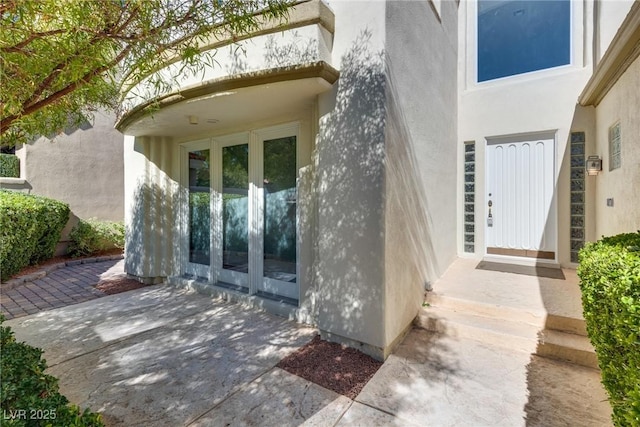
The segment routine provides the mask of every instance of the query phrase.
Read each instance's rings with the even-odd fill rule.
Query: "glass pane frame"
[[[621,145],[621,130],[620,121],[618,121],[609,128],[608,135],[609,166],[609,171],[612,171],[621,167],[622,160]]]
[[[462,89],[465,92],[501,86],[505,84],[528,82],[538,79],[542,76],[547,77],[564,75],[568,72],[581,71],[587,59],[583,44],[586,30],[582,24],[587,9],[584,2],[571,1],[570,44],[570,64],[496,79],[478,82],[477,51],[478,46],[477,25],[478,4],[475,0],[468,2],[461,2],[459,7],[464,20],[464,30],[461,36],[466,46],[468,46],[467,52],[464,56],[464,66],[463,75],[464,85]]]
[[[190,159],[189,154],[196,151],[211,150],[211,144],[209,139],[188,142],[181,146],[181,162],[183,166],[181,180],[183,183],[183,188],[181,192],[182,203],[181,216],[180,220],[182,233],[181,238],[181,272],[183,275],[192,276],[209,281],[212,279],[211,271],[211,267],[213,260],[211,222],[209,228],[209,240],[210,246],[209,255],[210,257],[208,265],[191,262],[190,257],[190,203],[189,175],[190,171],[189,164]],[[212,167],[213,153],[210,151],[209,182],[213,182],[213,171],[215,167]],[[209,201],[209,213],[213,212],[213,195],[210,186],[209,191],[210,196]]]
[[[476,82],[481,83],[572,65],[572,2],[568,0],[551,0],[546,2],[532,1],[512,2],[504,0],[478,0],[475,17],[476,23]],[[509,35],[502,34],[502,31],[512,31]],[[529,20],[529,15],[538,19],[533,21]],[[497,27],[489,24],[498,24],[502,25]],[[560,21],[565,17],[569,21]],[[498,65],[499,69],[492,68]]]
[[[300,238],[301,234],[299,220],[299,213],[296,206],[295,222],[296,238],[295,249],[295,271],[296,281],[292,282],[265,276],[264,253],[265,231],[264,221],[265,209],[265,177],[264,158],[265,142],[291,137],[295,137],[296,159],[296,187],[295,191],[297,196],[298,190],[297,186],[301,162],[300,155],[300,144],[299,125],[295,123],[262,129],[255,132],[257,153],[256,160],[259,164],[255,171],[260,173],[255,182],[258,193],[256,200],[258,206],[256,219],[261,225],[256,224],[259,234],[260,247],[256,254],[258,266],[254,284],[256,293],[298,301],[300,296]]]
[[[220,173],[214,173],[213,186],[214,193],[213,210],[214,215],[213,228],[213,282],[233,285],[243,288],[245,292],[250,292],[250,282],[249,275],[253,268],[251,257],[251,252],[254,245],[251,238],[251,227],[252,215],[255,193],[251,185],[251,170],[253,165],[251,161],[250,133],[245,132],[212,139],[215,168]],[[247,272],[237,271],[224,268],[224,186],[223,155],[224,149],[245,144],[248,149],[247,201],[248,207],[247,211],[248,249]]]

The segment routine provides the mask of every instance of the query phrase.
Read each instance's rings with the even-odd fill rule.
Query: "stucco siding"
[[[61,134],[51,139],[43,137],[22,147],[22,178],[26,179],[32,193],[67,202],[73,214],[81,218],[95,217],[104,220],[122,221],[124,213],[123,136],[113,128],[115,118],[111,113],[96,112],[92,125]]]
[[[127,180],[126,193],[128,202],[126,208],[126,250],[125,269],[128,274],[151,280],[176,274],[178,267],[177,259],[179,247],[178,242],[179,206],[178,180],[175,167],[179,154],[171,138],[157,137],[127,137],[126,145],[127,161],[126,176]]]
[[[595,109],[597,132],[595,153],[603,158],[603,171],[595,179],[595,197],[596,237],[607,236],[625,232],[633,232],[640,229],[640,198],[638,194],[640,183],[640,116],[640,58],[637,58],[611,89]],[[622,163],[620,168],[609,171],[609,128],[617,122],[620,122]],[[606,205],[607,198],[613,198],[613,208]]]
[[[379,38],[385,27],[367,28],[367,23],[380,20],[385,16],[371,16],[373,10],[382,15],[385,9],[374,3],[373,9],[362,3],[362,10],[340,1],[338,6],[345,16],[336,10],[336,38],[334,45],[343,50],[339,61],[341,74],[335,99],[331,102],[333,109],[321,119],[317,146],[317,154],[318,248],[316,266],[319,297],[318,328],[335,339],[345,338],[366,344],[375,353],[385,346],[383,321],[384,293],[384,169],[385,81],[380,46],[370,37]],[[357,28],[343,20],[358,10],[367,11],[368,18]]]
[[[628,13],[635,0],[617,0],[613,1],[607,0],[598,0],[597,10],[598,8],[598,32],[595,45],[597,50],[596,55],[596,64],[602,57],[610,45],[618,29]]]
[[[434,280],[441,275],[456,256],[456,193],[457,87],[457,3],[442,1],[440,19],[428,2],[412,2],[392,1],[387,4],[386,18],[387,132],[385,145],[386,153],[385,283],[386,340],[391,341],[409,324],[419,309],[425,282]]]

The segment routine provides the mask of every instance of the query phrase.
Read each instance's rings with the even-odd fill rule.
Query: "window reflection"
[[[206,265],[210,265],[210,155],[209,149],[189,152],[189,229],[190,233],[189,262]]]
[[[296,283],[296,208],[297,204],[296,181],[296,137],[287,137],[272,140],[264,141],[264,276],[269,278]]]
[[[527,1],[523,0],[478,0],[478,27],[477,42],[478,78],[479,82],[570,64],[570,20],[571,9],[570,0]]]
[[[246,273],[248,272],[249,233],[248,226],[248,202],[249,184],[248,165],[249,161],[248,144],[242,144],[233,146],[223,147],[222,151],[223,171],[223,190],[222,194],[223,204],[223,268]]]

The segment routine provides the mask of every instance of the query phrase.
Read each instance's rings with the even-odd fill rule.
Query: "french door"
[[[183,269],[185,274],[199,277],[217,285],[245,293],[296,303],[299,298],[298,274],[297,189],[296,185],[298,165],[297,153],[298,125],[288,125],[218,137],[208,140],[185,143],[182,147],[184,169],[183,180],[188,183],[188,203],[184,203],[186,213],[183,217]]]

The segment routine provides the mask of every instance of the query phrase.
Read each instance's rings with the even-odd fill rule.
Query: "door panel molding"
[[[556,148],[555,133],[549,132],[487,138],[485,159],[486,169],[485,183],[486,197],[484,221],[486,254],[550,260],[556,260],[557,230],[557,219],[555,185],[556,163]]]

